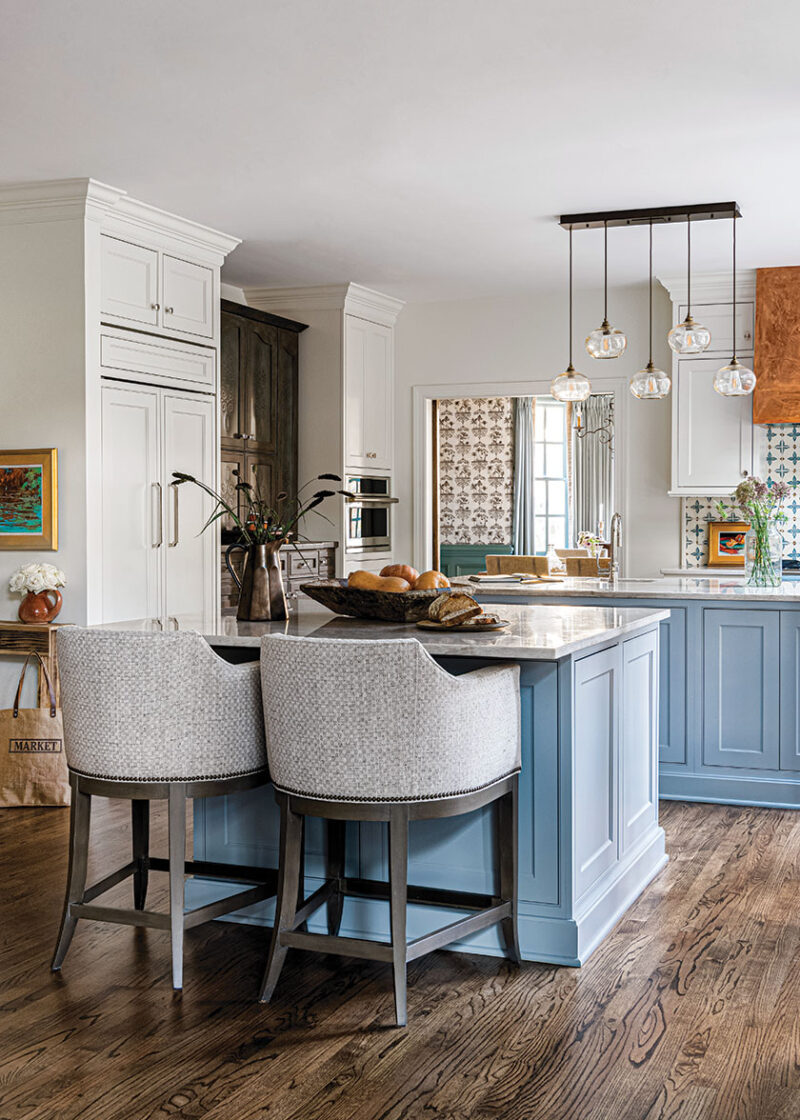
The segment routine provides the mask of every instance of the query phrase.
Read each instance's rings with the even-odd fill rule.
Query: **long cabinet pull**
[[[160,482],[155,482],[151,484],[151,495],[154,490],[157,496],[157,530],[158,534],[157,538],[153,543],[153,547],[157,548],[162,546],[163,542],[163,517],[162,494],[162,488]]]
[[[178,484],[172,482],[171,487],[173,494],[173,515],[172,538],[169,542],[169,547],[176,547],[179,542],[179,507]]]

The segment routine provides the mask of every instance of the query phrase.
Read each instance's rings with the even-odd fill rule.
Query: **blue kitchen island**
[[[522,753],[519,862],[520,938],[524,958],[573,966],[583,963],[666,862],[664,834],[658,822],[658,770],[659,628],[668,612],[641,608],[512,605],[502,610],[511,624],[507,632],[476,634],[429,632],[410,626],[341,618],[305,601],[283,623],[242,623],[223,617],[214,633],[204,635],[222,657],[239,662],[257,657],[261,634],[275,632],[318,638],[418,638],[446,671],[458,674],[502,661],[521,664]],[[414,822],[410,833],[409,882],[493,894],[493,820],[488,808],[465,817]],[[196,803],[193,844],[198,859],[277,867],[278,815],[270,787]],[[368,879],[387,878],[387,840],[382,823],[348,823],[348,877]],[[342,931],[346,936],[388,936],[388,907],[374,898],[346,901]],[[309,819],[306,843],[306,891],[315,890],[325,877],[324,834],[320,820]],[[454,912],[411,906],[408,914],[410,938],[453,919]],[[500,955],[496,926],[452,947],[466,951]],[[194,879],[187,893],[192,904],[225,893],[225,884]],[[271,923],[271,903],[239,915],[240,921]],[[323,930],[321,915],[309,928]],[[199,628],[186,618],[181,627]]]
[[[486,604],[510,603],[584,605],[598,604],[670,610],[660,625],[660,709],[659,726],[660,796],[671,799],[786,808],[800,808],[800,582],[786,580],[777,588],[748,588],[741,576],[717,577],[601,580],[568,578],[560,583],[468,586]]]

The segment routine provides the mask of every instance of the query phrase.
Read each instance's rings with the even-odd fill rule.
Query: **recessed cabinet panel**
[[[152,337],[121,330],[117,333],[101,335],[101,372],[111,377],[166,386],[187,387],[212,392],[215,386],[215,353],[212,349],[187,343],[154,341]]]
[[[778,612],[754,609],[709,609],[704,610],[703,683],[704,689],[703,734],[703,765],[773,769],[779,766],[779,680],[780,628]]]
[[[155,390],[104,385],[102,389],[102,621],[109,622],[158,617],[160,613],[160,556],[164,537],[163,510],[159,454],[159,393]]]
[[[277,349],[278,333],[275,327],[258,323],[252,324],[245,341],[245,384],[243,432],[247,438],[248,450],[256,450],[263,453],[274,453],[277,448],[278,409],[277,390]]]
[[[215,443],[214,402],[210,398],[163,394],[163,406],[166,558],[165,569],[166,609],[169,616],[186,615],[200,616],[207,624],[213,616],[214,602],[209,590],[214,588],[217,575],[215,556],[215,535],[212,530],[201,531],[212,510],[211,500],[199,487],[192,484],[176,485],[172,476],[175,471],[188,473],[212,486],[214,478]]]
[[[660,645],[659,668],[660,683],[659,722],[659,758],[661,762],[680,764],[686,763],[687,717],[686,676],[687,655],[686,644],[686,608],[672,607],[669,618],[660,622]]]
[[[696,322],[708,328],[711,333],[711,341],[705,354],[719,354],[728,359],[733,354],[732,335],[732,303],[692,303],[692,316]],[[740,354],[754,351],[754,304],[750,302],[737,302],[736,321],[736,351]],[[683,304],[678,307],[678,321],[683,321],[687,313],[687,306]]]
[[[214,332],[214,272],[212,268],[186,261],[163,253],[162,260],[163,281],[162,285],[163,297],[162,320],[165,329],[211,338]]]
[[[574,745],[573,770],[573,804],[575,839],[574,896],[580,898],[618,858],[618,737],[620,648],[616,647],[576,661],[574,669],[573,728]]]
[[[657,822],[657,785],[658,661],[658,636],[653,632],[623,642],[623,675],[621,781],[621,853],[628,851]]]
[[[220,374],[220,431],[222,446],[242,450],[241,444],[242,422],[241,414],[243,393],[240,381],[240,371],[243,365],[244,337],[246,321],[224,313],[221,320]]]
[[[781,630],[781,656],[780,677],[781,699],[780,759],[781,770],[800,771],[800,612],[790,611],[782,611],[780,624]]]
[[[699,357],[678,361],[677,383],[673,387],[673,465],[672,490],[676,493],[707,495],[729,495],[747,473],[753,473],[753,454],[752,401],[749,396],[728,398],[719,395],[713,387],[714,374],[725,361],[718,358]]]
[[[106,235],[101,235],[101,316],[155,327],[159,322],[158,269],[158,252],[148,248]]]
[[[393,384],[392,333],[390,328],[351,316],[347,316],[345,329],[346,467],[390,469],[392,464],[392,418]]]

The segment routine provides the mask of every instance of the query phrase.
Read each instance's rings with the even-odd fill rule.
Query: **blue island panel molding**
[[[440,549],[440,568],[443,574],[450,578],[475,574],[486,570],[486,555],[513,555],[513,546],[509,544],[481,544],[455,545],[441,544]]]

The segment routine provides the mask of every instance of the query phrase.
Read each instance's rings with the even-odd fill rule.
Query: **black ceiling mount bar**
[[[564,215],[560,216],[559,223],[563,228],[572,230],[609,228],[613,227],[676,223],[739,218],[741,214],[738,203],[732,201],[716,203],[690,204],[675,206]]]

